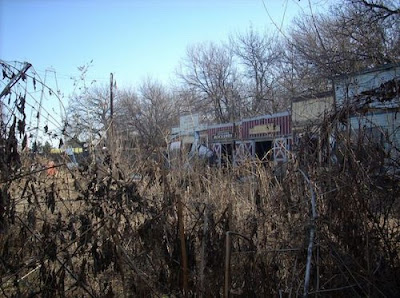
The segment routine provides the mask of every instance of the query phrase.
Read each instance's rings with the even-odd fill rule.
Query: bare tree
[[[248,114],[258,114],[264,112],[275,112],[279,105],[279,99],[275,98],[275,91],[278,72],[278,63],[283,53],[282,48],[276,38],[257,32],[251,28],[244,33],[240,33],[230,37],[230,46],[233,52],[238,58],[243,70],[243,81],[246,82],[245,93],[246,102],[247,104],[245,108]]]
[[[190,88],[185,85],[176,86],[173,90],[173,97],[180,103],[177,107],[180,115],[190,114],[194,113],[198,114],[202,116],[202,118],[211,120],[214,118],[210,116],[210,106],[208,102],[204,100],[202,100],[202,96],[194,88]]]
[[[204,106],[211,112],[216,120],[221,122],[234,120],[240,117],[241,111],[241,103],[240,86],[236,69],[233,62],[233,53],[226,47],[222,46],[218,46],[212,43],[203,43],[189,47],[178,74],[185,87],[193,92],[197,93]]]
[[[138,94],[131,91],[125,91],[120,94],[118,102],[119,110],[117,118],[117,126],[119,131],[129,131],[128,135],[134,135],[137,140],[138,145],[149,152],[165,147],[168,137],[169,130],[173,125],[176,120],[179,111],[176,107],[171,92],[164,87],[161,83],[155,80],[149,78],[141,83]]]
[[[85,88],[83,92],[79,94],[74,94],[70,99],[70,103],[67,111],[69,120],[68,127],[68,134],[72,137],[77,137],[81,140],[99,139],[104,137],[109,125],[110,102],[109,87],[107,86],[101,86],[91,85],[93,87]]]
[[[400,15],[400,9],[398,1],[397,2],[392,0],[347,0],[354,4],[358,4],[364,6],[366,9],[375,11],[375,13],[379,13],[381,17],[385,18],[396,15]]]
[[[339,17],[348,21],[350,25],[345,27],[355,27],[362,32],[355,30],[359,36],[355,40],[363,43],[360,45],[367,47],[369,53],[371,53],[371,58],[376,60],[377,63],[389,63],[399,61],[400,57],[400,2],[393,0],[347,0],[349,9],[341,15]]]
[[[393,1],[374,1],[348,0],[331,7],[329,13],[319,14],[302,15],[294,21],[287,41],[286,62],[291,68],[291,73],[296,75],[301,89],[313,88],[319,90],[327,88],[330,80],[334,75],[352,72],[382,64],[400,61],[399,45],[400,21],[398,17],[398,10]]]

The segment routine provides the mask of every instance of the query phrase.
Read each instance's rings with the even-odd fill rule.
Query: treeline
[[[137,89],[115,91],[115,124],[120,134],[135,136],[139,143],[145,143],[149,150],[164,144],[170,127],[176,124],[179,115],[195,112],[200,113],[205,120],[216,122],[227,122],[250,116],[286,110],[290,107],[290,99],[305,93],[325,91],[331,89],[331,79],[336,75],[354,72],[386,63],[398,62],[400,58],[400,7],[397,1],[387,0],[382,1],[368,0],[343,0],[332,5],[327,12],[315,14],[311,9],[298,16],[284,32],[272,27],[269,32],[261,32],[251,27],[243,32],[230,35],[226,41],[215,42],[202,42],[188,46],[186,54],[182,59],[176,74],[177,84],[165,86],[155,79],[144,80]],[[72,97],[69,109],[70,135],[84,140],[102,138],[110,124],[110,86],[87,86],[84,81],[82,92]],[[81,68],[83,75],[88,71],[89,64]]]

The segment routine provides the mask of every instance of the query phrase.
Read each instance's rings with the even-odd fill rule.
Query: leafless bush
[[[138,151],[132,163],[125,162],[123,154],[116,154],[109,164],[98,158],[84,168],[68,170],[62,161],[55,165],[57,172],[36,165],[47,164],[47,159],[30,157],[13,145],[18,133],[11,124],[1,138],[4,154],[1,160],[1,213],[0,256],[1,292],[5,297],[25,296],[62,297],[78,295],[92,297],[109,296],[219,296],[224,295],[250,297],[306,295],[392,297],[399,295],[399,248],[398,155],[379,150],[366,132],[361,131],[355,136],[342,127],[349,111],[339,111],[322,123],[316,141],[300,143],[298,153],[289,154],[290,158],[280,171],[285,174],[277,176],[273,165],[251,161],[235,168],[215,168],[200,163],[166,169],[162,154],[142,155]],[[316,219],[311,211],[311,196],[316,198]],[[332,134],[337,146],[332,146]],[[305,288],[305,279],[310,279]]]

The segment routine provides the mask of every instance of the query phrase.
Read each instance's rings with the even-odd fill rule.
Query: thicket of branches
[[[179,114],[197,113],[210,122],[228,122],[262,114],[278,112],[289,109],[292,98],[308,93],[316,93],[332,89],[332,78],[338,75],[354,72],[384,64],[400,62],[400,39],[399,4],[395,1],[376,1],[344,0],[331,6],[329,11],[317,14],[310,8],[297,17],[288,29],[274,34],[276,27],[267,32],[261,32],[251,27],[244,31],[229,36],[226,41],[202,42],[188,46],[186,53],[177,69],[177,84],[168,86],[161,84],[155,79],[146,79],[136,88],[115,90],[116,111],[119,116],[115,118],[122,131],[129,131],[139,135],[139,139],[152,145],[150,151],[161,144],[153,144],[155,140],[164,140],[166,136],[166,128],[178,124]],[[81,92],[71,97],[69,110],[70,122],[74,123],[73,134],[85,141],[107,129],[110,109],[109,86],[89,85],[85,83],[85,75],[90,69],[89,65],[81,67]]]
[[[350,296],[395,297],[400,293],[399,227],[398,174],[385,170],[384,159],[373,143],[366,142],[362,133],[355,138],[339,132],[336,139],[340,145],[336,153],[337,162],[332,162],[330,150],[320,158],[305,141],[300,147],[305,153],[300,157],[293,155],[284,167],[284,175],[277,176],[269,166],[252,161],[238,168],[218,169],[195,165],[191,172],[184,168],[167,171],[161,163],[145,161],[132,167],[97,162],[84,169],[72,171],[60,166],[57,175],[49,176],[43,171],[24,175],[13,172],[14,177],[2,176],[1,283],[0,289],[4,296],[40,296],[47,297],[81,295],[90,297],[187,295],[222,296],[228,279],[230,295],[253,296],[300,296],[304,293],[310,230],[314,231],[313,247],[310,261],[311,268],[307,293],[346,297]],[[327,143],[333,128],[347,112],[342,111],[330,116],[321,126],[322,144]],[[311,216],[311,197],[315,199],[316,217]],[[139,170],[142,175],[140,182],[131,178]],[[30,157],[19,154],[21,161],[30,164],[26,159]],[[231,241],[230,249],[227,245],[227,235]],[[228,252],[230,263],[226,264]]]
[[[346,1],[344,8],[333,10],[329,16],[303,17],[294,25],[283,52],[275,51],[279,47],[275,42],[252,31],[231,39],[229,48],[212,45],[193,47],[186,61],[190,63],[180,75],[188,84],[172,92],[155,81],[146,81],[138,92],[118,91],[117,102],[113,159],[100,155],[83,167],[70,171],[66,166],[68,159],[58,159],[54,172],[40,166],[49,162],[47,158],[23,149],[31,137],[28,107],[35,107],[35,98],[26,92],[25,84],[44,86],[36,73],[24,72],[15,85],[9,85],[22,67],[2,63],[4,93],[1,97],[0,173],[0,291],[4,297],[66,297],[77,295],[88,297],[153,296],[221,296],[225,294],[247,297],[318,295],[341,297],[395,297],[400,295],[399,203],[398,144],[391,142],[391,153],[379,148],[367,131],[360,130],[357,135],[338,130],[354,107],[346,107],[327,116],[319,125],[320,146],[316,152],[314,141],[305,137],[283,168],[275,169],[269,164],[251,161],[236,168],[210,168],[201,164],[168,171],[156,149],[165,145],[166,130],[179,114],[173,107],[176,93],[183,97],[179,108],[185,110],[194,104],[212,119],[222,121],[273,109],[278,95],[287,98],[306,89],[324,90],[332,75],[398,60],[398,8],[390,1]],[[68,133],[70,138],[81,132],[107,140],[110,123],[107,91],[102,91],[104,116],[85,122],[89,127],[74,130],[79,125],[51,132],[46,124],[36,128],[55,138]],[[122,147],[120,140],[124,132],[134,132],[138,144],[134,162],[127,162],[126,156],[116,154]],[[96,89],[88,88],[80,95],[84,104],[90,99],[102,100],[92,95]],[[197,67],[210,77],[195,77],[190,71]],[[340,34],[333,34],[335,25],[347,25]],[[367,21],[378,35],[364,31]],[[330,146],[332,134],[338,144],[334,152]],[[366,48],[356,41],[383,46]],[[243,55],[242,66],[231,65]],[[266,61],[263,55],[277,55]],[[212,55],[222,55],[221,59],[211,59]],[[41,110],[49,121],[51,114]],[[249,50],[259,54],[248,57]]]

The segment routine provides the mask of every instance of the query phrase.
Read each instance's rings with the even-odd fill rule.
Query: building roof
[[[307,101],[305,100],[314,99],[323,98],[331,96],[335,95],[334,94],[333,90],[331,90],[327,91],[314,93],[313,92],[302,95],[295,97],[292,98],[292,102]]]
[[[334,81],[341,80],[345,78],[352,77],[354,77],[360,75],[376,72],[386,70],[393,68],[400,67],[400,63],[390,63],[366,69],[356,72],[355,72],[344,74],[340,74],[334,77],[333,80]]]

